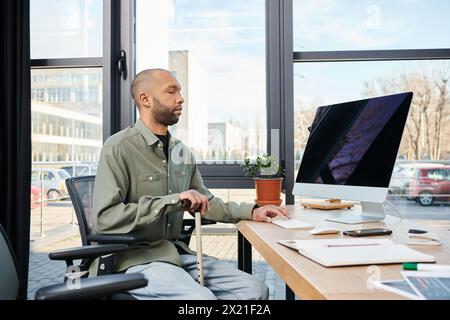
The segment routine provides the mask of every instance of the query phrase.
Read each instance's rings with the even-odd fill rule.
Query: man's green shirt
[[[204,217],[215,221],[235,223],[242,219],[251,219],[254,204],[229,202],[225,203],[220,199],[213,196],[205,186],[193,156],[189,149],[178,139],[170,137],[169,144],[169,160],[165,157],[162,143],[145,125],[142,121],[138,120],[135,125],[127,128],[108,138],[103,147],[100,158],[95,183],[93,206],[97,232],[107,234],[126,234],[131,232],[142,234],[144,241],[132,245],[128,251],[120,256],[117,266],[118,271],[124,270],[132,266],[157,261],[162,261],[180,265],[181,260],[175,244],[190,252],[192,252],[183,242],[179,241],[184,213],[180,206],[179,193],[191,189],[195,190],[208,197],[211,209]]]

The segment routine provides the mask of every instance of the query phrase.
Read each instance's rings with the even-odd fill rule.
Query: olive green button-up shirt
[[[135,232],[143,235],[145,241],[132,245],[128,251],[120,256],[117,266],[118,271],[124,270],[132,266],[161,260],[180,266],[181,260],[175,243],[187,251],[192,252],[183,242],[179,241],[184,213],[180,206],[179,193],[191,189],[196,190],[209,198],[211,210],[206,213],[205,218],[216,221],[235,223],[242,219],[251,219],[254,204],[246,203],[225,202],[213,196],[204,185],[193,155],[183,143],[172,136],[169,141],[169,160],[165,157],[162,143],[146,126],[142,121],[138,120],[134,126],[130,126],[107,139],[101,153],[95,182],[93,206],[97,232],[107,234],[123,234]]]

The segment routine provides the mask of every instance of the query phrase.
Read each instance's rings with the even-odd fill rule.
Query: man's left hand
[[[268,205],[260,207],[254,209],[252,213],[252,217],[253,221],[268,222],[270,223],[272,220],[272,218],[278,216],[278,215],[290,218],[290,217],[287,211],[284,207],[280,207],[273,205]]]

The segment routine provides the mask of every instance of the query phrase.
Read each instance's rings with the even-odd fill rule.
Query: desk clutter
[[[436,262],[433,256],[421,253],[404,245],[394,243],[388,239],[353,239],[339,238],[337,239],[323,239],[301,240],[281,240],[277,243],[296,249],[301,255],[326,267],[349,266],[359,265],[388,264],[408,262]]]
[[[410,262],[435,262],[435,258],[430,255],[422,253],[402,244],[397,244],[389,239],[381,239],[372,237],[366,238],[350,239],[346,237],[334,238],[322,239],[296,240],[279,240],[278,243],[282,245],[298,251],[301,255],[326,267],[380,264],[390,264]],[[329,226],[316,226],[293,218],[277,217],[272,220],[272,223],[285,229],[310,229],[309,233],[314,236],[328,235],[333,234],[340,234],[342,230]],[[409,237],[407,244],[416,245],[440,245],[436,235],[430,232],[424,230],[410,229],[408,233]]]
[[[272,224],[244,221],[236,226],[243,236],[258,250],[296,295],[304,299],[396,299],[400,297],[392,293],[396,290],[411,299],[447,299],[447,295],[450,291],[450,268],[438,266],[450,265],[450,232],[429,222],[412,221],[399,215],[386,215],[382,221],[372,222],[362,222],[355,225],[337,223],[326,220],[331,214],[327,211],[314,211],[298,205],[286,205],[289,217],[275,217]],[[423,285],[420,290],[429,290],[420,296],[402,275],[407,275],[411,283],[415,281],[417,285]],[[378,290],[369,283],[375,280],[382,281],[383,290]],[[348,237],[349,231],[359,231],[364,237]],[[349,214],[360,215],[358,207]],[[402,268],[402,263],[409,263],[408,270]],[[426,278],[421,273],[425,271],[429,273]],[[391,235],[381,231],[392,231]],[[414,272],[412,275],[405,272]]]

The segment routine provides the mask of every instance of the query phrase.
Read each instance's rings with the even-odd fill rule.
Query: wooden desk
[[[314,236],[310,235],[309,230],[287,230],[272,224],[250,221],[242,221],[237,224],[238,232],[238,268],[251,273],[251,247],[252,245],[280,276],[294,293],[302,299],[403,299],[403,297],[383,290],[369,289],[367,282],[377,276],[379,270],[379,279],[384,280],[401,279],[402,264],[398,264],[371,266],[359,266],[326,268],[317,263],[302,256],[298,253],[277,243],[278,240],[297,239],[318,239],[346,237],[342,235],[328,235]],[[412,228],[432,230],[416,224],[412,221],[389,216],[383,222],[353,225],[342,224],[325,221],[325,216],[342,212],[352,212],[348,210],[328,212],[311,209],[304,209],[298,205],[285,206],[294,218],[314,224],[315,227],[327,225],[332,225],[343,231],[356,229],[381,227],[391,229],[394,234],[384,237],[392,239],[396,243],[405,244],[408,238],[408,230]],[[440,238],[441,246],[409,246],[417,250],[434,256],[438,264],[450,264],[450,231],[444,230],[432,229]],[[358,209],[352,209],[356,214]]]

